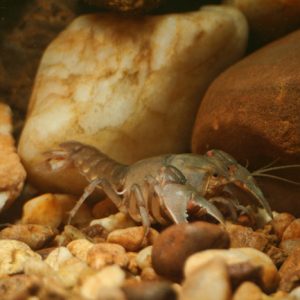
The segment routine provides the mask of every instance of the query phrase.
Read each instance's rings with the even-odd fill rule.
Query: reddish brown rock
[[[276,215],[272,221],[271,222],[272,227],[274,232],[281,241],[282,237],[282,236],[287,227],[295,220],[295,217],[292,215],[288,213],[283,213]]]
[[[244,165],[247,160],[252,168],[258,168],[280,158],[279,165],[300,163],[300,92],[299,88],[300,74],[300,29],[284,38],[274,42],[250,55],[227,70],[216,79],[208,90],[200,106],[194,128],[192,140],[192,152],[203,153],[208,149],[219,148],[231,154]],[[288,211],[294,214],[300,212],[300,203],[299,199],[300,187],[274,180],[275,179],[260,179],[264,193],[271,202],[272,208],[278,211]],[[276,173],[300,182],[299,169],[291,169],[283,173]]]
[[[189,224],[180,224],[171,226],[161,233],[154,243],[152,251],[152,261],[153,267],[158,274],[167,278],[174,280],[180,280],[182,276],[182,272],[185,261],[191,254],[208,249],[220,249],[229,247],[229,237],[226,231],[223,230],[220,226],[203,222],[197,222]]]
[[[295,220],[289,224],[289,225],[283,233],[282,237],[282,241],[289,240],[295,240],[300,239],[300,219],[297,219]]]

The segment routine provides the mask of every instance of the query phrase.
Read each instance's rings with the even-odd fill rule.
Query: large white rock
[[[19,152],[28,170],[30,178],[40,184],[73,191],[81,186],[72,176],[72,172],[51,176],[35,164],[42,159],[41,153],[54,147],[60,142],[68,140],[76,140],[94,145],[110,156],[122,162],[129,163],[145,157],[163,153],[188,151],[192,127],[199,102],[210,82],[223,70],[242,56],[247,42],[247,24],[243,15],[236,8],[221,6],[207,6],[198,11],[189,13],[142,17],[125,17],[103,14],[82,16],[78,18],[52,42],[43,56],[36,79],[28,111],[28,116],[19,146]]]

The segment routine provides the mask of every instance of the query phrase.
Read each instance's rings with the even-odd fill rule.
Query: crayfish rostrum
[[[178,223],[187,221],[188,211],[197,208],[223,223],[225,218],[215,204],[221,199],[226,199],[221,197],[225,193],[231,195],[231,189],[233,185],[252,195],[271,218],[272,216],[271,209],[261,190],[257,185],[251,173],[228,154],[220,150],[210,150],[205,155],[189,154],[175,154],[163,155],[145,159],[128,166],[117,162],[107,156],[94,147],[73,141],[69,141],[61,144],[59,149],[47,152],[47,161],[54,171],[59,168],[66,168],[71,164],[77,168],[79,172],[85,176],[90,183],[76,205],[69,214],[71,219],[80,206],[95,188],[101,188],[114,203],[120,211],[127,213],[137,222],[141,222],[148,232],[151,223],[166,224],[170,222]],[[226,202],[236,208],[242,208],[237,199],[233,197]],[[57,160],[61,163],[56,164]]]

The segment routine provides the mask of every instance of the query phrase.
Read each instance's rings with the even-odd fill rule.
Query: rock
[[[280,158],[277,165],[296,164],[300,162],[300,117],[298,113],[300,109],[299,92],[297,88],[300,77],[300,30],[270,44],[250,55],[227,70],[212,83],[201,103],[195,124],[192,140],[192,151],[198,153],[202,153],[208,149],[221,149],[229,153],[243,165],[247,160],[253,168],[258,168]],[[300,211],[300,204],[299,199],[300,187],[270,178],[261,178],[259,182],[264,194],[267,195],[273,210],[289,212],[296,216]],[[300,182],[299,169],[295,168],[287,170],[277,171],[276,175],[295,180]]]
[[[155,270],[151,267],[147,267],[143,269],[140,276],[142,281],[152,281],[156,282],[163,279],[155,272]]]
[[[259,0],[224,0],[223,2],[226,4],[232,5],[242,11],[248,20],[250,27],[250,39],[252,47],[257,47],[283,36],[290,32],[299,28],[300,26],[300,5],[299,1],[268,0],[263,2]]]
[[[140,269],[139,268],[137,264],[136,257],[137,257],[137,253],[133,252],[127,252],[126,254],[128,258],[128,263],[127,267],[128,271],[129,271],[133,274],[135,275],[139,274]]]
[[[282,237],[282,241],[291,240],[295,240],[300,239],[300,219],[297,219],[290,223],[283,233]]]
[[[170,283],[166,282],[142,282],[138,284],[126,285],[123,288],[127,300],[176,300],[177,298],[176,294]]]
[[[92,210],[92,214],[94,218],[98,219],[102,219],[110,216],[111,215],[118,213],[118,209],[110,199],[107,198],[103,200],[96,203],[93,208]]]
[[[251,282],[244,282],[236,291],[233,296],[232,300],[262,300],[264,299],[264,295],[260,288],[253,283]]]
[[[297,249],[291,253],[285,261],[279,270],[279,274],[281,279],[280,282],[280,289],[284,291],[289,292],[293,289],[299,286],[300,274],[300,249]]]
[[[127,251],[137,251],[147,246],[152,245],[155,240],[159,235],[159,234],[155,229],[151,228],[150,229],[148,235],[145,237],[144,233],[145,231],[144,227],[140,226],[135,226],[137,227],[131,227],[123,229],[119,229],[114,231],[109,234],[107,238],[107,242],[111,243],[115,243],[120,245],[124,247]]]
[[[13,225],[4,229],[0,233],[0,239],[8,239],[17,240],[23,242],[27,245],[34,250],[42,248],[45,244],[47,242],[58,232],[52,230],[52,228],[48,226],[39,225],[31,224],[16,224],[18,225]]]
[[[76,257],[85,262],[87,261],[87,258],[89,250],[95,245],[89,241],[85,239],[78,239],[71,242],[67,245],[67,249]]]
[[[87,264],[94,269],[101,269],[106,266],[109,265],[114,264],[119,265],[119,266],[124,268],[128,265],[129,261],[128,257],[127,257],[125,248],[120,245],[111,243],[98,243],[100,244],[96,244],[88,250],[87,256],[86,259]]]
[[[171,226],[162,232],[153,245],[152,258],[153,267],[158,274],[172,280],[180,280],[182,277],[182,270],[186,259],[192,254],[203,250],[217,248],[215,249],[224,248],[228,248],[230,242],[228,234],[220,226],[203,222],[196,222],[189,224],[180,224]]]
[[[82,284],[80,288],[80,292],[83,297],[89,300],[108,299],[110,298],[101,298],[104,296],[100,294],[105,294],[105,290],[108,289],[114,291],[120,287],[123,283],[125,279],[125,274],[119,266],[112,265],[114,266],[108,266],[104,268],[94,275],[87,278]],[[121,293],[115,292],[121,294]]]
[[[79,194],[87,183],[75,168],[69,167],[62,170],[45,163],[44,152],[57,147],[62,141],[75,140],[95,146],[114,159],[124,163],[131,163],[143,158],[163,153],[181,152],[188,151],[195,114],[201,98],[210,82],[222,71],[242,56],[247,40],[247,24],[243,15],[236,9],[224,6],[207,6],[198,11],[181,14],[160,15],[131,18],[106,14],[80,16],[50,44],[42,58],[31,99],[27,119],[20,141],[18,150],[28,170],[30,181],[50,191],[56,189]]]
[[[24,266],[26,262],[29,258],[40,259],[42,258],[39,255],[31,250],[29,246],[22,242],[14,240],[0,240],[0,276],[14,274],[22,272],[24,270]]]
[[[227,223],[226,226],[226,231],[228,232],[230,239],[230,247],[233,248],[239,248],[248,247],[258,249],[256,250],[264,251],[269,242],[268,238],[267,237],[264,233],[260,232],[254,232],[251,228],[233,224]]]
[[[149,267],[152,267],[152,250],[153,246],[149,246],[139,251],[139,252],[136,257],[135,259],[136,259],[137,266],[142,270]]]
[[[132,12],[136,13],[139,12],[143,12],[151,10],[151,9],[159,7],[160,5],[163,1],[161,0],[141,0],[143,1],[137,0],[86,0],[87,3],[97,6],[101,7],[105,7],[110,9],[119,11],[124,13],[125,12]]]
[[[53,228],[58,228],[62,223],[66,224],[69,216],[68,213],[77,203],[77,198],[73,196],[69,195],[57,194],[51,194],[47,193],[49,194],[44,194],[32,199],[25,203],[23,207],[22,223],[27,224],[37,224],[50,226]],[[88,224],[88,222],[92,219],[90,211],[86,204],[83,204],[78,211],[74,217],[71,223],[80,227]]]
[[[14,144],[15,143],[14,139],[12,135],[13,128],[12,121],[12,112],[8,106],[0,102],[0,211],[10,206],[13,201],[18,197],[22,190],[25,181],[26,173],[20,161],[20,159],[16,152]]]
[[[59,247],[52,250],[44,261],[51,267],[56,271],[57,271],[62,264],[64,262],[69,259],[73,257],[72,253],[65,247]]]
[[[280,243],[280,248],[288,255],[289,255],[297,249],[300,249],[300,239],[295,239],[297,240],[286,240]]]
[[[279,278],[277,270],[271,259],[265,254],[255,249],[251,248],[234,248],[236,249],[222,250],[208,250],[197,253],[189,257],[186,262],[184,268],[184,273],[187,278],[191,274],[197,269],[201,268],[205,263],[210,260],[214,260],[219,258],[224,260],[228,266],[235,265],[233,264],[249,263],[254,266],[262,267],[262,281],[261,286],[266,292],[270,292],[275,291],[279,281]]]
[[[231,288],[229,278],[227,271],[226,264],[222,259],[217,259],[213,261],[212,260],[203,265],[199,268],[195,269],[193,273],[189,274],[183,283],[182,290],[179,300],[216,300],[214,299],[223,300],[227,300],[231,299]]]
[[[95,225],[99,225],[103,227],[108,233],[118,229],[124,229],[122,228],[132,227],[136,225],[133,220],[129,217],[129,215],[119,212],[119,213],[113,215],[107,216],[109,217],[93,220],[90,224],[91,226]]]
[[[280,240],[282,239],[283,234],[286,229],[295,219],[296,218],[292,215],[288,213],[282,213],[275,215],[271,223],[273,230]]]

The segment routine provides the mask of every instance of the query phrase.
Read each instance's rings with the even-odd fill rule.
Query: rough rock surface
[[[39,184],[71,191],[80,191],[84,181],[71,171],[49,173],[49,169],[37,165],[43,152],[57,146],[60,142],[72,139],[87,143],[97,147],[112,158],[129,163],[148,156],[164,153],[188,151],[193,122],[200,99],[208,85],[216,75],[243,55],[247,37],[247,26],[244,16],[234,8],[218,6],[206,6],[199,11],[183,14],[177,14],[132,18],[104,14],[82,16],[76,19],[47,49],[41,62],[30,103],[27,120],[19,145],[19,151],[27,167],[31,179]]]
[[[223,0],[225,4],[233,5],[239,9],[245,14],[250,26],[250,38],[252,46],[257,47],[283,36],[288,33],[300,28],[300,1],[296,0],[263,0],[265,1],[257,0]]]
[[[207,149],[218,148],[228,152],[245,165],[247,160],[252,168],[258,168],[279,158],[277,165],[300,163],[300,91],[298,87],[300,78],[300,31],[296,31],[284,38],[274,42],[250,55],[227,70],[213,82],[202,101],[195,124],[192,141],[193,152],[202,153]],[[260,181],[266,196],[271,200],[272,207],[278,211],[290,211],[295,214],[300,212],[299,187],[272,179],[264,179]],[[288,170],[290,171],[273,173],[299,182],[300,178],[298,169]]]
[[[12,134],[12,117],[10,108],[6,105],[0,102],[0,211],[7,207],[18,197],[22,190],[25,181],[26,173],[20,161],[20,159],[16,152],[14,141]]]

